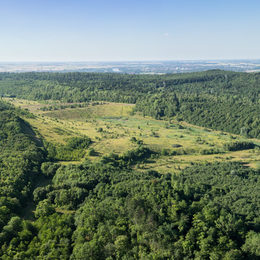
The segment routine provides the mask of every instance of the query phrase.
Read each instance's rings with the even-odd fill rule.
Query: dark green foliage
[[[0,73],[0,95],[14,95],[21,98],[40,100],[61,100],[67,102],[82,102],[94,100],[103,100],[117,102],[136,103],[136,110],[153,117],[159,119],[163,117],[171,117],[175,116],[177,120],[183,120],[198,125],[243,135],[247,137],[260,137],[260,123],[259,119],[260,109],[259,99],[260,89],[260,73],[240,73],[216,70],[211,71],[179,74],[153,75],[135,75],[99,73]]]
[[[37,218],[51,215],[51,214],[55,213],[55,209],[53,205],[46,199],[41,201],[38,204],[34,214],[35,214],[36,219]]]
[[[84,156],[86,152],[85,150],[89,147],[92,142],[91,139],[86,136],[82,137],[72,137],[68,139],[66,144],[64,145],[58,144],[60,145],[55,145],[51,143],[47,142],[45,142],[45,146],[48,153],[48,159],[54,161],[75,161],[79,160],[84,157]]]
[[[47,216],[41,217],[36,221],[32,224],[27,221],[15,220],[16,227],[10,226],[10,230],[16,230],[13,234],[14,238],[9,243],[6,239],[4,246],[0,250],[0,254],[2,259],[69,259],[70,257],[72,245],[71,242],[71,238],[74,226],[73,223],[73,217],[70,215],[58,215],[57,213]]]
[[[254,149],[255,145],[254,143],[250,142],[233,142],[231,143],[226,143],[224,146],[225,149],[229,151],[236,151],[250,149]]]
[[[152,94],[148,95],[144,98],[138,100],[136,106],[136,111],[141,111],[144,115],[148,115],[159,119],[165,117],[167,118],[175,116],[179,120],[184,120],[190,123],[218,130],[222,130],[237,134],[241,134],[247,137],[260,137],[260,120],[259,122],[260,106],[258,101],[253,101],[245,97],[235,98],[228,93],[218,93],[218,88],[216,88],[216,96],[212,94],[204,94],[203,91],[200,95],[192,93],[186,93],[184,89],[176,91],[176,94],[172,97],[167,92],[162,94]],[[178,106],[175,105],[177,101]]]
[[[40,169],[40,163],[44,160],[45,154],[41,141],[36,136],[29,124],[20,118],[21,111],[15,109],[11,106],[0,101],[0,148],[1,152],[0,157],[0,254],[2,259],[13,259],[12,254],[7,256],[9,253],[7,247],[8,243],[12,248],[16,248],[19,238],[25,244],[27,240],[32,238],[30,231],[26,231],[26,225],[18,216],[28,201],[33,190],[34,185],[39,177],[41,176]]]
[[[135,149],[121,155],[112,154],[102,158],[100,162],[94,164],[89,161],[76,165],[60,165],[48,161],[63,160],[77,160],[85,156],[85,151],[91,144],[89,137],[74,137],[69,139],[65,145],[55,145],[51,143],[45,143],[45,151],[40,139],[36,137],[29,124],[20,118],[22,112],[5,103],[0,102],[0,233],[0,259],[191,259],[259,259],[260,205],[260,172],[245,167],[237,163],[220,163],[197,165],[184,169],[179,173],[162,175],[154,171],[144,172],[133,170],[132,166],[145,161],[156,154],[143,145],[142,141],[132,137],[131,142],[140,145]],[[215,71],[177,75],[133,75],[77,73],[42,73],[0,74],[0,93],[39,100],[52,99],[80,102],[90,100],[103,100],[136,103],[136,109],[156,118],[171,117],[201,125],[253,137],[259,137],[259,74],[251,74]],[[30,221],[21,218],[21,212],[32,199],[35,204],[35,218]],[[234,142],[225,145],[224,149],[231,151],[254,148],[253,142]],[[161,150],[162,155],[175,154],[184,154],[188,152],[176,144],[173,151]],[[221,150],[214,148],[200,151],[204,154],[217,153]],[[45,178],[49,184],[35,185],[37,181]],[[152,135],[159,137],[159,133],[153,132]],[[204,142],[198,138],[197,143]]]
[[[260,174],[236,164],[227,164],[223,163],[203,166],[199,165],[186,170],[180,175],[175,175],[173,178],[152,173],[145,176],[133,174],[123,175],[119,178],[111,172],[106,172],[108,179],[99,182],[77,212],[75,216],[76,231],[73,236],[75,243],[71,259],[105,259],[109,257],[117,259],[134,259],[138,258],[153,259],[161,259],[174,257],[174,259],[207,259],[211,258],[222,259],[246,259],[250,257],[255,260],[258,255],[257,233],[251,233],[259,228],[259,219],[260,207],[259,188]],[[254,247],[249,247],[252,241]],[[244,241],[246,236],[249,241]],[[254,214],[251,207],[254,206]]]
[[[54,176],[56,172],[56,171],[60,166],[60,164],[51,162],[43,162],[41,166],[41,170],[43,174],[44,175],[48,178],[50,178]]]
[[[69,147],[67,148],[72,150],[75,149],[87,149],[91,143],[91,139],[86,136],[82,137],[72,137],[67,140],[67,145],[65,146]]]
[[[45,176],[52,178],[50,185],[36,188],[33,193],[36,206],[35,215],[37,219],[32,223],[15,216],[17,201],[13,198],[5,198],[1,200],[3,207],[0,207],[2,228],[0,235],[0,255],[4,259],[148,259],[255,259],[259,257],[260,172],[248,169],[237,163],[219,163],[204,165],[195,165],[182,171],[178,174],[161,175],[153,171],[144,173],[132,170],[129,166],[149,158],[152,153],[149,149],[141,145],[136,149],[121,156],[113,155],[106,157],[99,163],[93,164],[89,160],[79,165],[62,166],[47,162],[42,164],[41,169]],[[77,147],[83,143],[75,141]]]
[[[93,148],[90,148],[88,152],[88,155],[91,156],[97,156],[98,155],[98,151],[97,153]]]
[[[257,233],[253,231],[251,231],[247,234],[245,243],[242,248],[245,252],[248,252],[251,259],[256,259],[260,257],[260,233]]]
[[[34,224],[34,232],[28,233],[27,237],[30,241],[23,249],[19,246],[12,254],[16,255],[23,254],[29,258],[39,258],[86,259],[183,259],[256,259],[259,255],[259,226],[260,202],[259,191],[260,173],[244,167],[236,163],[219,163],[204,165],[196,165],[183,171],[177,175],[161,175],[155,172],[143,173],[116,167],[109,164],[92,164],[87,161],[81,165],[61,166],[57,171],[50,186],[43,188],[45,192],[41,197],[36,210],[36,215],[41,216]],[[53,214],[53,206],[76,210],[75,215],[68,213],[61,215]],[[3,253],[10,255],[11,243],[7,243]],[[22,232],[26,234],[17,219],[17,232]]]
[[[108,164],[115,167],[124,168],[137,163],[140,162],[144,161],[150,157],[150,156],[155,153],[148,148],[142,145],[139,146],[139,147],[133,150],[130,150],[126,152],[122,155],[120,156],[116,154],[110,154],[109,156],[105,156],[101,159],[101,163],[106,164]]]
[[[0,159],[0,229],[5,225],[10,218],[19,212],[21,205],[25,204],[31,192],[32,192],[33,184],[40,175],[40,165],[44,158],[44,152],[40,140],[38,140],[30,126],[18,116],[19,113],[11,106],[4,103],[0,102],[0,151],[1,149]]]
[[[0,142],[1,153],[0,158],[0,178],[1,182],[0,187],[0,259],[69,259],[71,248],[71,241],[73,221],[71,216],[61,216],[56,214],[52,215],[55,211],[54,205],[49,202],[49,200],[44,200],[44,193],[34,192],[39,202],[36,209],[35,214],[39,219],[32,224],[28,221],[22,220],[19,216],[30,200],[34,186],[38,179],[42,178],[40,167],[46,176],[51,177],[55,174],[58,166],[51,163],[44,163],[41,168],[40,166],[45,156],[45,152],[41,142],[35,135],[29,124],[19,117],[20,111],[0,101],[0,131],[1,135]],[[50,191],[46,188],[46,193]]]

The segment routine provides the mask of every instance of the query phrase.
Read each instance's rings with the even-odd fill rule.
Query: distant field
[[[142,170],[156,170],[162,173],[177,171],[192,164],[197,163],[217,161],[240,161],[252,167],[259,168],[260,157],[260,153],[259,149],[255,149],[232,152],[223,152],[223,145],[228,142],[237,141],[245,141],[246,139],[239,136],[194,126],[183,122],[178,122],[173,119],[169,121],[157,120],[132,113],[134,105],[128,104],[103,102],[88,104],[84,107],[68,108],[49,111],[42,111],[42,107],[47,107],[51,105],[68,105],[50,101],[43,103],[32,101],[13,99],[7,99],[16,106],[27,109],[37,116],[35,118],[25,119],[33,126],[36,131],[48,141],[56,143],[64,143],[67,138],[73,136],[87,135],[95,142],[90,146],[96,151],[96,156],[86,156],[93,160],[99,160],[101,156],[107,155],[111,153],[121,154],[138,146],[137,142],[133,142],[133,136],[137,140],[141,140],[146,146],[157,153],[146,163],[134,166]],[[260,140],[252,140],[259,145]]]

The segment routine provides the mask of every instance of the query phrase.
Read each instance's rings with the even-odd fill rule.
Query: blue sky
[[[115,61],[138,60],[178,60],[209,59],[260,59],[260,1],[244,0],[127,0],[0,0],[0,61]]]

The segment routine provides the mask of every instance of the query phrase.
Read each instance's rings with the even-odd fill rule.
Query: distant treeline
[[[179,120],[184,120],[190,123],[243,135],[250,137],[260,138],[260,121],[259,117],[260,111],[260,73],[241,73],[215,70],[210,71],[181,74],[149,75],[138,75],[103,73],[38,73],[34,72],[30,73],[0,73],[0,95],[5,96],[16,96],[20,98],[39,100],[49,100],[47,99],[60,100],[66,102],[84,102],[94,100],[100,100],[116,102],[136,103],[136,111],[141,111],[144,115],[148,115],[158,119],[165,117],[168,118],[175,117]]]

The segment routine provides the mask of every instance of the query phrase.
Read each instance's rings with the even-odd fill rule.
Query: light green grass
[[[194,163],[220,161],[240,161],[252,167],[257,168],[260,160],[260,152],[256,150],[248,150],[236,152],[231,152],[219,154],[202,155],[203,150],[217,149],[221,150],[224,144],[236,140],[246,140],[245,138],[227,133],[209,130],[182,122],[156,120],[148,117],[144,117],[139,114],[135,115],[131,115],[134,105],[129,104],[107,103],[96,105],[90,105],[84,108],[64,109],[53,111],[43,112],[38,108],[45,105],[38,102],[14,99],[12,104],[28,109],[37,116],[35,119],[26,119],[46,140],[56,143],[64,143],[67,138],[72,136],[87,135],[93,140],[92,146],[99,156],[94,156],[88,157],[92,160],[99,160],[101,156],[107,155],[111,153],[121,154],[127,151],[136,148],[137,144],[130,142],[131,137],[135,137],[143,141],[146,146],[158,153],[164,149],[170,154],[175,151],[179,153],[183,152],[187,154],[177,155],[159,156],[141,165],[134,166],[143,171],[152,170],[156,170],[163,173],[177,171]],[[254,140],[255,143],[260,142],[260,140]],[[182,146],[175,148],[177,144]]]

